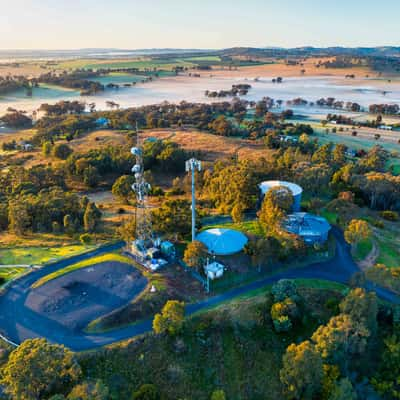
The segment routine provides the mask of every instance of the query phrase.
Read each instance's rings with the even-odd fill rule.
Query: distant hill
[[[240,47],[230,48],[218,51],[221,55],[228,56],[272,57],[287,56],[359,56],[377,56],[400,57],[400,47],[392,47],[389,46],[385,47],[361,47],[353,48],[339,47],[317,48],[313,47],[283,48],[267,47],[269,48],[262,48]]]
[[[272,57],[325,56],[345,56],[364,57],[368,56],[379,57],[400,57],[400,47],[385,46],[377,47],[359,47],[355,48],[337,47],[318,48],[305,46],[306,47],[291,48],[269,47],[262,48],[244,47],[235,47],[231,48],[214,50],[210,49],[184,49],[168,48],[134,49],[96,48],[69,50],[0,50],[0,60],[44,59],[83,58],[115,58],[141,56],[155,56],[166,57],[210,54],[228,57],[240,56],[249,57]]]

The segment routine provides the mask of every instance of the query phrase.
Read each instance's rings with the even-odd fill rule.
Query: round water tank
[[[230,229],[213,228],[203,231],[195,239],[203,243],[211,254],[220,255],[227,255],[234,254],[243,250],[248,241],[247,237],[242,233],[238,231]]]
[[[285,181],[275,180],[267,181],[260,183],[259,187],[263,196],[270,190],[277,187],[285,187],[291,191],[293,195],[293,200],[292,212],[299,212],[301,209],[301,202],[303,189],[298,185],[294,183]]]

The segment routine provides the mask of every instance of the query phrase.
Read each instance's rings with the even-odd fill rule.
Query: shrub
[[[274,297],[275,302],[281,302],[288,298],[292,299],[293,301],[297,301],[298,297],[297,288],[296,284],[293,280],[287,279],[282,279],[273,285],[271,291]]]
[[[92,239],[91,235],[87,233],[83,233],[85,234],[80,235],[80,242],[84,245],[89,245],[91,243]]]
[[[66,160],[73,151],[67,144],[58,144],[54,146],[53,151],[53,156],[60,159],[65,160]]]
[[[392,211],[386,210],[388,211],[382,211],[380,214],[381,217],[389,221],[397,221],[399,220],[399,216],[398,212]]]
[[[216,390],[212,393],[211,400],[226,400],[226,396],[224,391],[222,390]]]
[[[158,400],[160,399],[160,395],[158,390],[156,386],[152,384],[143,384],[137,391],[133,393],[132,400]]]

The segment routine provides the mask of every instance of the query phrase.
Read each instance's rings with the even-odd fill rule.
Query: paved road
[[[0,332],[7,338],[15,343],[19,343],[28,338],[39,337],[44,337],[51,341],[63,344],[75,351],[80,351],[92,349],[146,333],[152,329],[152,319],[146,320],[134,325],[101,334],[86,334],[81,331],[71,331],[55,322],[35,313],[25,306],[25,301],[30,289],[31,284],[42,276],[75,262],[92,257],[99,254],[120,248],[123,244],[107,246],[90,253],[59,262],[32,273],[16,281],[0,299]],[[333,233],[337,239],[336,256],[328,262],[316,263],[305,267],[282,272],[212,297],[198,303],[190,304],[186,307],[186,314],[189,315],[201,310],[275,282],[283,278],[304,278],[321,279],[343,283],[347,282],[352,275],[359,270],[351,257],[350,248],[344,240],[342,233],[334,228]],[[377,287],[370,283],[367,288],[376,292],[379,297],[391,303],[400,304],[400,298],[394,293],[381,287]]]

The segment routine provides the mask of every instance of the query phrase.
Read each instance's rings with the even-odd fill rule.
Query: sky
[[[274,46],[285,47],[311,46],[322,47],[338,45],[352,47],[361,46],[400,45],[400,0],[394,0],[317,0],[180,0],[0,0],[0,49],[59,49],[104,48],[136,49],[151,48],[197,48],[212,49],[239,46],[266,47]]]

